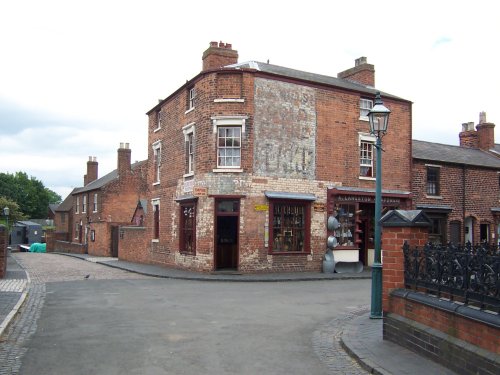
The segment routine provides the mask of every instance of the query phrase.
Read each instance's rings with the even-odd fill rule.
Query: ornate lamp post
[[[375,245],[374,262],[372,268],[372,278],[371,309],[370,318],[374,319],[378,319],[382,318],[382,274],[381,251],[381,234],[380,221],[381,217],[382,173],[382,137],[387,133],[388,122],[391,111],[384,106],[379,92],[377,92],[375,102],[373,107],[368,114],[370,126],[370,133],[376,137],[376,185],[375,208]]]
[[[10,245],[10,239],[9,232],[10,234],[9,227],[9,222],[10,208],[6,206],[6,207],[3,208],[3,213],[6,219],[7,233],[7,244]]]

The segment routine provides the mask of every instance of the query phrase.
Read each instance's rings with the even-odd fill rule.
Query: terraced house
[[[461,146],[456,146],[413,140],[413,180],[412,187],[415,208],[424,210],[433,223],[430,234],[430,241],[444,244],[448,242],[459,244],[470,242],[474,244],[481,242],[498,244],[500,231],[500,145],[494,143],[494,124],[486,121],[486,113],[482,112],[477,127],[473,122],[463,123],[459,137]]]
[[[230,44],[212,42],[202,57],[202,71],[148,111],[149,164],[147,173],[148,203],[144,232],[123,230],[119,251],[121,259],[160,264],[202,271],[225,270],[252,272],[320,270],[328,236],[326,222],[328,215],[336,215],[342,226],[335,232],[339,245],[335,252],[336,260],[359,261],[370,265],[372,257],[375,178],[374,137],[369,134],[368,114],[375,97],[375,68],[364,58],[357,59],[355,66],[332,77],[255,61],[238,62],[238,54]],[[390,130],[384,139],[384,165],[391,166],[383,171],[383,206],[389,208],[411,208],[411,102],[382,91],[383,104],[391,110]]]

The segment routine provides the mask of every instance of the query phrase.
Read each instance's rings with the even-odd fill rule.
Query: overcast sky
[[[83,1],[18,0],[0,1],[0,172],[24,171],[64,197],[74,188],[82,185],[88,156],[97,156],[100,177],[116,168],[116,151],[120,142],[130,142],[133,161],[147,158],[147,111],[201,70],[201,56],[211,40],[231,43],[239,53],[239,62],[255,60],[331,76],[354,66],[354,59],[364,55],[376,68],[376,88],[413,101],[413,138],[456,145],[462,122],[478,122],[480,111],[486,111],[488,121],[500,125],[500,70],[499,66],[500,6],[498,1],[372,1],[315,1],[215,1],[167,1],[87,0]],[[500,144],[500,129],[495,140]]]

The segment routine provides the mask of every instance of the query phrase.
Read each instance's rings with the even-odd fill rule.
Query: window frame
[[[162,114],[160,109],[156,114],[156,126],[154,130],[153,131],[155,132],[161,129],[161,126],[162,122],[161,118]]]
[[[368,113],[373,107],[373,101],[372,99],[364,98],[360,98],[359,105],[359,120],[368,121],[369,121]]]
[[[183,127],[184,138],[185,142],[185,172],[184,177],[188,177],[193,175],[195,170],[195,147],[196,143],[195,136],[195,123],[191,123]]]
[[[434,197],[439,197],[441,193],[440,188],[440,167],[427,165],[426,168],[426,195]],[[430,176],[434,176],[434,180],[430,180]],[[430,174],[430,172],[434,172],[434,174]]]
[[[216,167],[212,172],[243,172],[242,166],[243,158],[243,147],[244,137],[246,133],[246,121],[248,118],[248,116],[235,115],[233,116],[217,116],[211,117],[213,124],[213,131],[215,143],[215,156],[217,159],[216,163]],[[219,151],[219,145],[218,128],[220,127],[241,127],[240,136],[240,166],[219,166],[219,157],[218,159]]]
[[[236,125],[234,126],[217,126],[217,168],[222,169],[241,169],[242,149],[242,131],[241,126]],[[236,150],[238,151],[237,155],[226,155],[230,149],[232,154]],[[234,136],[232,132],[235,130],[238,130],[238,136]],[[223,139],[225,144],[221,147],[221,139]],[[231,160],[231,165],[226,164],[227,160]],[[234,161],[239,160],[238,165],[234,165]],[[224,135],[222,138],[220,132],[224,130]],[[238,146],[234,146],[236,140],[239,142]],[[221,151],[224,151],[224,155],[221,155]],[[221,159],[225,161],[224,163],[221,163]],[[234,145],[228,145],[229,142]]]
[[[87,195],[83,195],[82,200],[82,213],[87,213]]]
[[[75,212],[77,214],[79,214],[79,207],[80,201],[79,196],[76,196]]]
[[[153,168],[154,174],[153,185],[156,185],[160,184],[161,172],[161,160],[162,152],[161,141],[157,141],[152,144],[153,154]]]
[[[269,255],[307,255],[311,254],[311,237],[310,233],[311,223],[311,208],[312,202],[308,200],[287,199],[269,198],[269,244],[268,251]],[[284,219],[285,211],[281,210],[277,210],[277,207],[294,207],[303,207],[303,213],[305,217],[303,219],[304,223],[302,228],[303,236],[302,240],[303,244],[303,251],[275,251],[275,243],[276,239],[274,234],[276,221],[274,221],[276,214],[280,214],[280,218],[281,222],[279,224],[281,233],[292,231],[291,237],[294,236],[293,231],[298,229],[295,227],[288,227],[288,230],[285,230],[285,221]]]
[[[196,255],[196,221],[197,217],[196,213],[197,209],[197,204],[196,200],[191,200],[179,203],[179,252],[182,254],[192,255]],[[192,221],[192,225],[190,228],[186,228],[186,214],[191,215]],[[190,250],[187,249],[188,242],[186,240],[188,232],[190,233],[191,243]]]
[[[98,210],[98,193],[94,193],[93,209],[93,213],[96,213]]]
[[[195,88],[196,87],[192,86],[187,89],[187,111],[190,111],[194,109],[195,107],[196,93]]]
[[[366,180],[376,180],[376,161],[375,157],[376,157],[375,149],[376,137],[372,135],[365,133],[359,133],[358,143],[359,149],[359,178]],[[371,150],[369,151],[371,154],[371,163],[368,168],[371,168],[371,175],[363,175],[361,172],[362,168],[368,166],[368,164],[363,164],[362,161],[363,160],[362,155],[363,151],[362,148],[363,144],[371,145]]]

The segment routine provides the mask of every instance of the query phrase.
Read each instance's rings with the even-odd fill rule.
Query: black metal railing
[[[406,242],[403,247],[404,257],[404,272],[406,288],[419,290],[455,301],[500,313],[500,251],[498,247],[486,244],[474,245],[469,243],[464,246],[444,245],[437,245],[430,243],[421,248],[411,248]]]

